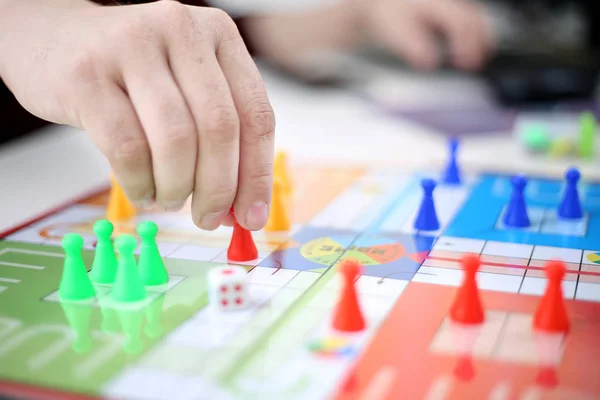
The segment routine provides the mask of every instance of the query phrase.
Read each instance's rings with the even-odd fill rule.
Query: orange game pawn
[[[480,261],[478,256],[470,255],[463,258],[462,263],[464,274],[463,282],[457,291],[455,299],[450,311],[450,317],[455,322],[465,324],[479,324],[484,322],[484,312],[480,301],[476,279],[476,274],[480,266]]]
[[[566,268],[564,263],[559,261],[551,261],[546,264],[545,271],[548,281],[545,292],[539,304],[534,317],[534,328],[542,332],[559,333],[568,333],[570,324],[565,305],[561,284],[565,274]]]
[[[111,175],[111,189],[107,209],[106,218],[113,223],[116,223],[128,220],[136,216],[136,209],[126,196],[123,190],[113,175]]]
[[[336,308],[332,324],[334,329],[343,332],[355,332],[362,331],[365,327],[365,322],[358,300],[356,289],[354,283],[362,268],[358,262],[351,260],[344,260],[339,267],[339,271],[342,275],[342,288],[340,298]]]
[[[245,262],[254,260],[258,258],[258,252],[252,236],[251,232],[245,229],[238,223],[232,207],[230,211],[234,223],[232,236],[227,254],[229,261]]]

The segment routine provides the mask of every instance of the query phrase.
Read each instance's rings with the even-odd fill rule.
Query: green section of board
[[[124,368],[137,360],[169,333],[208,303],[206,272],[217,263],[172,259],[163,260],[171,278],[170,288],[164,287],[149,291],[149,297],[144,303],[132,308],[127,308],[111,302],[110,293],[111,287],[107,285],[95,285],[96,299],[83,303],[60,303],[56,293],[62,274],[64,257],[62,249],[58,247],[0,240],[0,326],[0,378],[64,390],[95,394],[100,393],[102,386]],[[83,255],[88,270],[92,265],[94,252],[84,250]]]

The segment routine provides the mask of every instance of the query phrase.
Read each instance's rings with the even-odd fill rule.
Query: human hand
[[[38,117],[60,124],[67,124],[85,130],[107,158],[117,179],[130,199],[141,206],[155,202],[167,210],[179,209],[192,193],[192,219],[201,228],[211,230],[231,218],[228,213],[233,203],[240,224],[250,230],[261,229],[266,222],[271,195],[274,136],[274,115],[259,73],[244,44],[233,21],[223,12],[217,9],[186,6],[167,0],[145,5],[103,7],[79,0],[13,2],[4,10],[0,28],[0,75],[24,107]]]
[[[483,8],[474,2],[467,0],[375,0],[367,2],[360,0],[352,0],[359,23],[369,40],[390,50],[415,67],[423,69],[430,69],[439,65],[440,53],[437,45],[436,34],[442,35],[448,43],[450,60],[457,68],[472,70],[480,67],[485,60],[490,50],[491,42]]]

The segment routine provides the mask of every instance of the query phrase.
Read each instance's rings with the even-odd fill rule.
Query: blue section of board
[[[524,244],[565,247],[580,249],[594,249],[600,245],[600,185],[594,184],[580,184],[580,194],[583,207],[589,218],[586,233],[582,236],[527,231],[523,229],[497,229],[498,219],[510,199],[511,189],[510,176],[484,175],[471,191],[470,195],[445,231],[443,235],[494,241],[520,243]],[[525,194],[527,206],[547,209],[555,212],[562,199],[564,184],[560,180],[530,179]]]
[[[388,278],[400,280],[411,280],[420,267],[421,263],[408,256],[415,254],[425,252],[429,252],[433,246],[434,238],[430,236],[426,236],[403,234],[395,234],[377,235],[363,234],[354,241],[353,246],[360,248],[370,246],[382,246],[393,244],[400,244],[404,251],[402,257],[376,264],[364,265],[361,274],[363,275],[377,277],[384,279]]]

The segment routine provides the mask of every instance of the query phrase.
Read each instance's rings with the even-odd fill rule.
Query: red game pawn
[[[254,260],[258,258],[258,252],[252,236],[251,232],[245,229],[238,223],[232,208],[230,212],[233,218],[234,223],[232,236],[227,254],[228,259],[232,261],[245,262]]]
[[[361,267],[358,262],[351,260],[344,260],[339,267],[339,271],[342,275],[343,282],[340,297],[333,319],[333,329],[344,332],[357,332],[365,329],[365,322],[360,307],[354,282],[360,273]]]
[[[484,322],[484,312],[480,301],[476,279],[476,273],[480,266],[480,261],[477,255],[470,255],[464,257],[462,261],[462,265],[464,273],[463,281],[460,287],[458,288],[454,302],[450,310],[450,317],[455,322],[465,324],[479,324]]]
[[[557,261],[551,261],[546,264],[545,271],[548,281],[545,292],[539,304],[534,317],[534,328],[542,332],[559,333],[568,333],[570,324],[565,305],[563,295],[561,284],[565,274],[566,268],[563,262]]]

